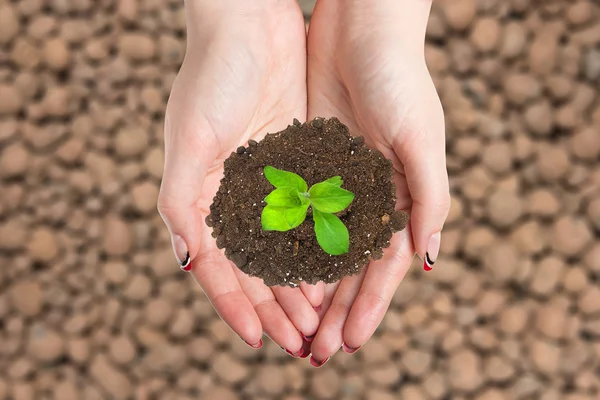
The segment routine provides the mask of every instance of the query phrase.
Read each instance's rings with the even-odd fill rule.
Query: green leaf
[[[268,205],[262,210],[261,219],[263,230],[268,231],[282,231],[282,232],[290,230],[300,225],[305,219],[308,205],[301,205],[293,207],[279,207]]]
[[[272,191],[264,200],[267,204],[272,206],[279,207],[295,207],[301,205],[301,201],[298,190],[294,188],[280,188]]]
[[[316,208],[320,211],[326,213],[335,213],[341,211],[350,205],[354,198],[354,194],[347,190],[343,189],[326,181],[313,185],[309,191],[309,197],[314,208]]]
[[[326,253],[333,255],[339,255],[347,253],[349,250],[349,234],[347,229],[341,220],[336,215],[321,212],[313,208],[313,216],[315,227],[314,227],[317,240],[319,244]]]
[[[301,192],[306,192],[308,188],[307,184],[302,177],[294,173],[282,170],[277,169],[271,166],[266,166],[264,169],[264,173],[266,178],[271,184],[277,188],[294,188]]]
[[[343,182],[342,178],[339,176],[335,176],[333,177],[323,181],[339,187],[341,187],[343,183]]]

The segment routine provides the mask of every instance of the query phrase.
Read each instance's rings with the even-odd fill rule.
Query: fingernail
[[[173,235],[171,239],[172,239],[172,245],[175,256],[180,267],[184,271],[189,272],[191,269],[191,261],[187,245],[185,241],[181,236],[177,235]]]
[[[289,350],[282,347],[280,348],[285,351],[288,354],[293,357],[299,357],[303,354],[303,350],[302,348],[296,352],[294,353],[293,353]]]
[[[304,340],[309,343],[312,342],[315,336],[314,334],[309,336],[305,336],[301,331],[300,333],[301,335]]]
[[[318,368],[324,365],[329,359],[329,357],[323,361],[317,361],[312,355],[310,358],[310,364],[314,367]]]
[[[441,233],[437,232],[430,237],[426,251],[424,259],[424,263],[423,267],[425,271],[431,271],[436,260],[438,256],[440,248],[441,237]]]
[[[308,357],[310,354],[310,349],[306,348],[303,352],[299,357],[304,359]]]
[[[358,351],[361,347],[362,346],[356,347],[358,348],[354,348],[347,346],[344,342],[342,347],[344,352],[348,354],[352,354]]]
[[[245,343],[249,346],[255,349],[259,349],[261,348],[263,344],[262,339],[261,339],[255,344],[251,344],[244,340]]]

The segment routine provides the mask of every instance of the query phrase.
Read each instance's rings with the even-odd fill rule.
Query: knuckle
[[[174,201],[173,196],[167,195],[162,189],[158,195],[157,204],[157,209],[160,215],[164,218],[171,218],[178,215],[179,211],[179,208]]]
[[[435,208],[439,216],[444,217],[444,218],[447,216],[450,209],[451,203],[451,197],[449,193],[450,192],[444,192],[439,198],[437,202],[436,201],[436,206]]]

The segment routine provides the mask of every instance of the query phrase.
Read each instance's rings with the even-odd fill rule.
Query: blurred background
[[[167,232],[154,207],[163,165],[163,113],[172,83],[184,55],[185,19],[182,0],[0,0],[0,400],[200,399],[204,400],[269,399],[349,399],[380,400],[407,399],[564,399],[600,399],[600,168],[600,3],[595,0],[435,0],[427,36],[427,60],[445,107],[453,204],[443,236],[442,255],[433,273],[423,274],[417,261],[395,296],[391,307],[374,338],[353,356],[340,352],[321,369],[313,369],[306,360],[293,360],[267,339],[261,351],[250,349],[222,323],[190,276],[179,271],[171,252]],[[314,1],[301,1],[308,22]]]

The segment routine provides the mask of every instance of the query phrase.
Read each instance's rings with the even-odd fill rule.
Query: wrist
[[[295,0],[269,0],[251,1],[229,0],[185,0],[185,6],[188,26],[193,25],[201,21],[208,21],[215,22],[232,18],[246,18],[250,20],[254,18],[276,18],[279,13],[285,11],[289,11],[292,7],[299,8]]]
[[[336,4],[340,23],[351,31],[353,36],[377,36],[382,40],[396,42],[398,51],[420,54],[424,53],[425,37],[432,0],[333,0]],[[318,0],[324,3],[331,0]]]

